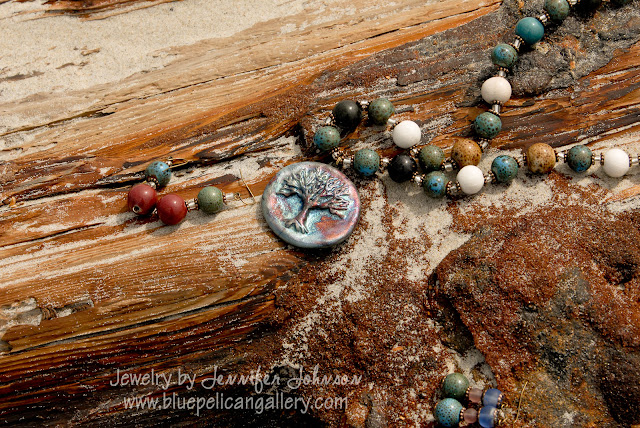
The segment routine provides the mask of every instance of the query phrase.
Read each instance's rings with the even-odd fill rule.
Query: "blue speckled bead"
[[[386,125],[389,118],[395,113],[395,109],[392,103],[388,99],[384,98],[380,98],[373,101],[369,104],[368,109],[368,115],[369,119],[373,124],[378,125]]]
[[[375,174],[379,169],[380,163],[380,158],[378,154],[373,150],[369,149],[360,149],[355,153],[353,165],[354,169],[359,173],[365,176],[371,176]]]
[[[558,22],[562,22],[569,14],[570,10],[570,6],[566,0],[546,0],[544,7],[552,21]]]
[[[445,377],[442,385],[442,389],[445,397],[453,398],[459,400],[460,400],[464,397],[466,392],[469,387],[469,382],[467,378],[460,373],[451,373]]]
[[[505,155],[500,155],[494,159],[491,166],[491,170],[493,173],[497,181],[501,183],[510,183],[517,175],[519,168],[517,160],[511,156]]]
[[[516,63],[518,58],[518,54],[516,50],[511,46],[504,43],[499,43],[493,50],[491,54],[492,62],[496,65],[500,67],[510,68]]]
[[[434,411],[434,415],[438,423],[445,427],[458,427],[459,425],[460,417],[463,407],[457,400],[450,398],[445,398],[437,403]]]
[[[484,393],[483,398],[483,406],[499,408],[502,406],[503,397],[503,393],[499,390],[495,388],[490,388]]]
[[[446,188],[449,180],[444,173],[437,171],[428,174],[424,177],[423,182],[423,189],[427,195],[433,198],[440,198],[446,196]]]
[[[532,45],[536,43],[542,39],[544,35],[544,26],[538,19],[531,17],[526,17],[518,21],[515,28],[515,33],[522,38],[525,43]]]
[[[154,177],[159,187],[165,187],[169,182],[172,174],[169,166],[167,163],[159,161],[155,161],[148,166],[145,171],[145,179],[149,180]]]
[[[338,146],[340,142],[340,133],[337,128],[330,126],[325,126],[318,128],[314,136],[314,143],[320,150],[325,151],[329,151]]]
[[[567,152],[566,157],[566,162],[571,169],[576,172],[583,172],[587,170],[592,164],[592,151],[587,147],[583,145],[578,145],[573,147]]]
[[[212,214],[217,212],[221,210],[224,206],[224,197],[222,192],[219,188],[212,186],[207,186],[200,190],[197,196],[198,206],[200,210],[208,214]]]
[[[494,138],[497,134],[501,131],[502,125],[501,119],[496,115],[490,112],[484,112],[477,116],[474,122],[474,128],[476,132],[480,137],[488,139]]]
[[[483,428],[494,428],[495,424],[497,409],[494,407],[488,407],[486,406],[481,408],[478,417],[478,424]]]
[[[428,172],[440,170],[441,166],[445,159],[445,155],[443,150],[440,147],[432,145],[427,145],[422,148],[419,153],[418,158],[420,165],[424,172],[428,173]]]

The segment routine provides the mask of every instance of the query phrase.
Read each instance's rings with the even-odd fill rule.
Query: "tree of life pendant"
[[[268,224],[276,235],[288,243],[301,248],[319,248],[333,246],[343,241],[350,235],[358,221],[360,212],[360,200],[355,186],[342,172],[326,164],[315,162],[302,162],[289,165],[278,172],[267,185],[262,197],[262,212]]]

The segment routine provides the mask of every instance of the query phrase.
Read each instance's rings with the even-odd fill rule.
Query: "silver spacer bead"
[[[499,104],[493,104],[491,108],[490,112],[498,116],[502,115],[501,114],[501,105]]]
[[[158,183],[156,179],[154,177],[150,177],[143,183],[145,183],[149,186],[154,189],[157,189],[158,187]]]
[[[343,153],[341,149],[335,148],[331,153],[332,158],[337,162],[340,158],[341,160],[343,156]]]
[[[482,152],[483,152],[489,147],[490,143],[491,142],[487,139],[480,139],[478,142],[478,144]]]
[[[516,36],[514,41],[510,44],[517,52],[519,52],[521,47],[524,43],[523,39],[519,36]]]
[[[414,146],[409,150],[409,155],[414,158],[418,156],[421,149],[422,148],[418,145]]]
[[[564,151],[559,151],[561,152],[556,152],[556,162],[565,162],[566,160],[566,152]]]
[[[603,164],[604,164],[604,154],[600,153],[596,154],[597,153],[593,153],[592,156],[592,164],[598,164],[596,163]]]
[[[357,102],[363,109],[367,109],[367,108],[370,103],[368,100],[362,100]]]
[[[382,157],[380,161],[380,169],[383,171],[387,168],[391,160],[389,158],[385,157]]]
[[[504,68],[500,68],[497,73],[497,76],[505,78],[507,77],[507,72]]]
[[[630,155],[630,160],[631,166],[639,165],[640,163],[640,154],[638,155],[634,156],[636,157]]]
[[[523,152],[520,158],[516,158],[517,161],[520,168],[523,168],[527,166],[526,153]]]
[[[544,25],[548,24],[551,20],[550,17],[546,11],[545,12],[536,18]]]
[[[567,3],[568,1],[570,7],[572,7],[572,8],[576,6],[579,2],[578,0],[567,0]]]
[[[398,121],[390,118],[390,119],[387,120],[387,126],[389,126],[392,130],[398,123]]]
[[[236,199],[236,193],[227,193],[223,195],[223,202],[227,205],[229,201]]]
[[[449,181],[446,186],[446,194],[451,197],[456,195],[460,193],[460,187],[458,182],[450,181]]]
[[[330,116],[325,119],[324,124],[324,125],[331,126],[335,125],[335,121],[333,116],[331,113]]]
[[[347,157],[342,160],[342,167],[343,169],[347,169],[351,167],[353,161],[352,157]]]
[[[197,198],[194,198],[194,199],[186,201],[185,203],[188,211],[198,210],[199,208]]]
[[[442,165],[442,169],[446,172],[451,172],[455,169],[454,166],[454,162],[451,160],[445,160]]]
[[[489,184],[495,181],[495,176],[492,171],[491,171],[484,175],[484,182],[485,184]]]
[[[413,177],[412,176],[412,181],[416,184],[420,186],[422,185],[424,179],[424,175],[423,174],[415,173]]]

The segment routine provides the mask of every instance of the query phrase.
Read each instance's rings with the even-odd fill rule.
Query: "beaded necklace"
[[[330,116],[316,130],[313,140],[319,152],[329,152],[336,166],[342,169],[351,168],[361,176],[371,177],[380,172],[388,172],[391,179],[397,182],[411,181],[422,187],[427,195],[433,198],[449,197],[454,198],[478,193],[487,185],[492,183],[507,185],[515,179],[521,167],[535,174],[549,173],[559,162],[565,162],[575,173],[583,173],[594,165],[600,165],[609,177],[623,177],[631,167],[640,163],[640,155],[631,155],[618,148],[611,149],[603,153],[594,153],[584,145],[577,145],[566,151],[557,151],[546,143],[534,143],[518,156],[501,155],[493,159],[490,170],[485,173],[477,166],[491,141],[502,129],[501,113],[511,96],[511,86],[506,76],[516,63],[523,47],[533,45],[543,39],[547,27],[562,23],[579,0],[546,0],[543,12],[536,17],[524,17],[517,22],[513,42],[499,43],[491,52],[491,58],[497,73],[482,84],[481,95],[489,108],[474,119],[472,126],[477,140],[459,140],[453,146],[450,157],[446,158],[443,149],[434,145],[421,145],[422,134],[418,124],[409,120],[398,122],[390,118],[396,111],[389,99],[381,98],[371,102],[346,100],[341,101],[334,107]],[[310,206],[305,200],[304,181],[296,180],[300,190],[284,191],[278,183],[284,179],[290,181],[293,167],[291,165],[277,174],[266,187],[262,205],[265,218],[274,231],[287,242],[300,247],[315,248],[334,245],[346,239],[353,229],[353,223],[337,228],[346,213],[357,212],[349,217],[351,222],[358,216],[359,200],[352,198],[352,203],[342,200],[343,211],[337,210],[317,214],[310,224],[297,224],[292,227],[291,217],[302,210],[327,208],[337,196],[327,191],[320,198],[323,202]],[[397,148],[405,150],[391,159],[382,156],[374,150],[365,148],[350,154],[339,146],[343,136],[355,129],[362,121],[365,109],[368,123],[375,126],[385,126],[391,130],[391,137]],[[307,185],[321,187],[324,179],[317,177]],[[310,241],[307,234],[315,230],[329,239],[320,236]],[[348,187],[353,185],[343,174],[339,179]],[[630,0],[611,0],[617,5],[628,4]],[[455,180],[450,180],[446,174],[457,170]],[[588,0],[589,6],[598,6],[600,1]],[[308,171],[313,171],[314,165],[303,163]],[[296,200],[303,199],[302,205]],[[340,177],[334,173],[333,178]],[[326,232],[333,227],[337,229]]]

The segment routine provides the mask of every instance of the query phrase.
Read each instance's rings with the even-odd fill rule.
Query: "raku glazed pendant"
[[[358,193],[352,182],[340,171],[326,164],[315,162],[302,162],[286,166],[275,175],[265,188],[262,199],[262,211],[267,222],[276,235],[288,243],[301,248],[319,248],[333,246],[345,240],[352,232],[359,218],[360,204]]]

